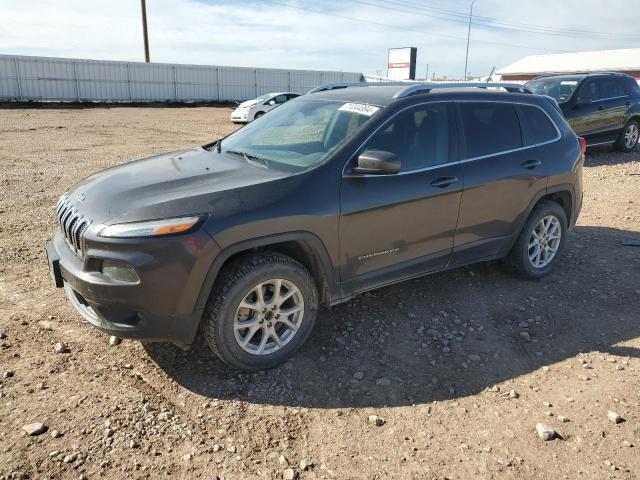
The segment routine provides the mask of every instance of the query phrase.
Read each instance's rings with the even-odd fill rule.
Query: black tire
[[[264,115],[266,113],[264,112],[257,112],[254,116],[254,120]]]
[[[558,203],[551,201],[543,201],[534,208],[526,222],[517,240],[506,258],[507,264],[520,276],[524,278],[537,279],[546,275],[552,270],[559,259],[565,246],[568,227],[566,214],[563,208]],[[529,241],[532,235],[533,231],[541,220],[548,216],[554,216],[559,222],[561,236],[557,250],[555,254],[551,259],[549,263],[541,267],[536,267],[529,258]]]
[[[318,309],[318,295],[315,283],[311,275],[300,263],[285,255],[274,252],[261,252],[244,256],[225,266],[215,284],[203,317],[203,330],[205,341],[214,353],[226,363],[241,370],[252,371],[270,368],[286,361],[302,346],[312,332]],[[287,343],[278,350],[271,353],[260,355],[250,353],[241,347],[235,336],[234,321],[240,303],[255,286],[272,279],[283,279],[296,285],[303,298],[304,308],[298,328]],[[253,317],[259,315],[252,312]]]
[[[636,120],[630,120],[625,126],[621,132],[616,142],[616,148],[620,151],[625,152],[629,152],[635,149],[638,144],[638,133],[640,129],[640,123]],[[635,140],[631,145],[627,145],[626,141],[626,137],[628,133],[633,133],[629,131],[632,129],[635,129]]]

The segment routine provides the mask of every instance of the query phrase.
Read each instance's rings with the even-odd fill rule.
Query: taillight
[[[582,154],[586,153],[587,145],[586,140],[582,137],[578,137],[581,150]]]

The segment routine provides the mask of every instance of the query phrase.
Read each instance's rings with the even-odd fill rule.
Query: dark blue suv
[[[599,73],[595,74],[563,75],[543,77],[532,80],[525,85],[536,94],[552,96],[558,103],[563,113],[576,133],[586,139],[588,145],[614,144],[620,151],[631,151],[638,145],[640,131],[640,87],[635,79],[629,75],[618,73]]]
[[[556,265],[581,208],[584,147],[551,98],[532,94],[523,86],[499,84],[459,85],[431,84],[372,86],[336,88],[295,98],[220,141],[128,163],[95,174],[64,192],[56,209],[60,226],[47,250],[52,278],[86,320],[104,332],[121,337],[170,341],[183,346],[193,343],[198,331],[222,360],[238,368],[252,370],[274,366],[290,357],[311,334],[319,307],[343,302],[360,293],[397,282],[475,262],[504,258],[513,271],[527,278],[542,278]]]

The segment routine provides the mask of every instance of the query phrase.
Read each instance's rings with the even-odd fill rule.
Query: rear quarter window
[[[623,77],[621,81],[624,87],[625,93],[628,95],[640,95],[640,86],[635,78],[629,77],[630,78]]]
[[[523,134],[525,146],[538,144],[554,140],[559,135],[555,126],[546,114],[538,107],[526,105],[519,105],[518,107],[524,130]]]
[[[522,134],[518,117],[513,105],[507,103],[481,102],[460,102],[467,153],[466,157],[471,158],[503,152],[519,148],[523,146]]]

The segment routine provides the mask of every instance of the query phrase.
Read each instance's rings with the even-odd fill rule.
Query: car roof
[[[611,72],[603,71],[601,72],[591,72],[571,74],[555,75],[543,75],[536,77],[532,80],[548,79],[571,80],[581,80],[588,77],[608,76],[623,77],[633,78],[633,77],[623,72]]]
[[[569,74],[565,75],[545,75],[536,77],[530,81],[551,79],[556,80],[575,80],[579,81],[587,77],[587,74]]]
[[[308,94],[304,96],[315,99],[369,104],[383,107],[395,102],[411,98],[424,100],[425,97],[451,100],[456,99],[488,99],[513,100],[517,98],[534,96],[529,93],[515,93],[483,88],[464,87],[456,88],[452,85],[447,88],[435,88],[430,91],[416,92],[412,95],[399,98],[394,96],[413,84],[402,85],[369,86],[365,87],[344,88],[329,90]]]

